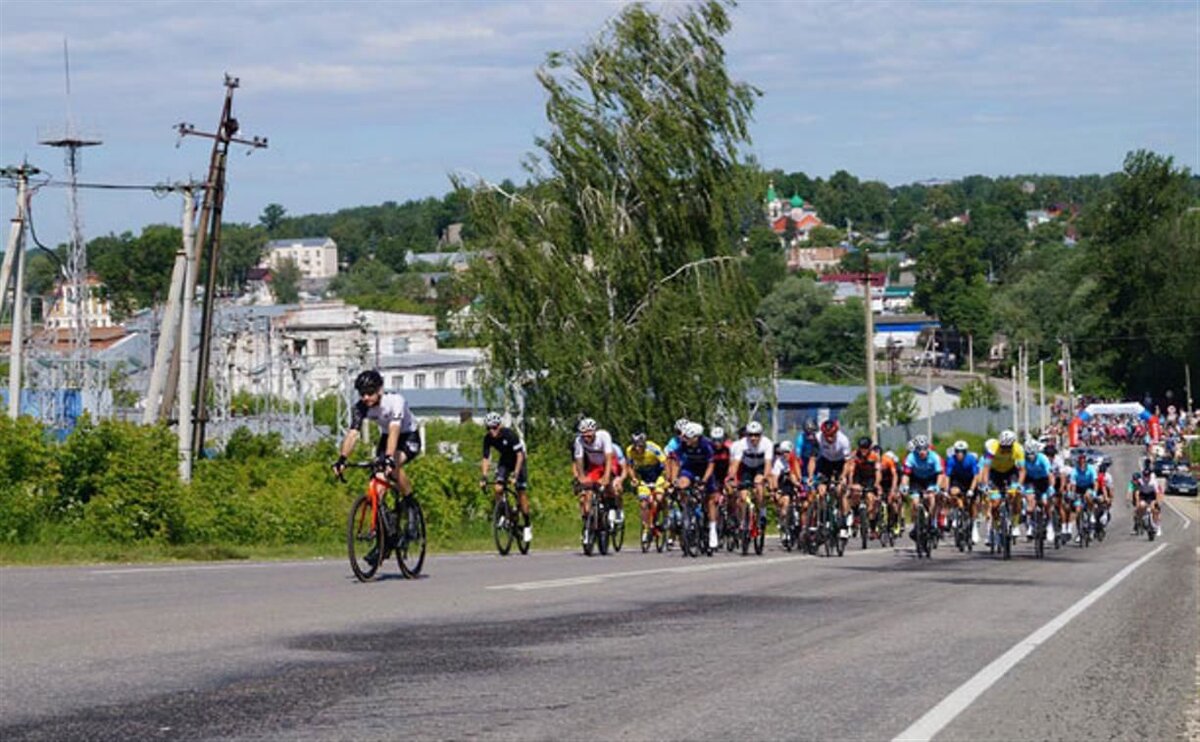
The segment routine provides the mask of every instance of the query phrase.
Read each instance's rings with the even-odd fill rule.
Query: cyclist
[[[969,444],[963,440],[958,440],[953,444],[945,463],[950,497],[954,498],[958,507],[968,514],[972,522],[972,544],[978,544],[980,540],[978,525],[976,521],[978,504],[976,494],[980,476],[980,463],[978,457],[969,450]]]
[[[838,485],[844,473],[847,461],[851,453],[849,438],[839,430],[839,423],[836,419],[830,418],[823,422],[820,427],[821,434],[817,437],[817,455],[809,460],[808,476],[811,482],[818,476],[818,496],[823,498],[828,487],[833,486],[836,494]],[[839,538],[849,538],[849,530],[844,522]],[[843,497],[842,507],[845,514],[846,503]]]
[[[1098,473],[1094,465],[1089,463],[1085,452],[1081,450],[1076,456],[1076,462],[1071,472],[1070,479],[1070,489],[1073,499],[1072,509],[1075,515],[1074,525],[1076,526],[1073,532],[1071,522],[1067,521],[1067,536],[1074,535],[1077,541],[1082,542],[1082,532],[1084,524],[1078,521],[1082,516],[1085,503],[1091,509]]]
[[[899,493],[899,463],[895,454],[891,450],[883,451],[880,445],[876,444],[873,449],[880,457],[880,478],[881,496],[885,496],[891,516],[889,520],[893,527],[894,533],[899,533],[902,508]]]
[[[348,457],[355,447],[364,420],[373,420],[381,433],[376,447],[377,462],[385,467],[394,480],[401,497],[406,497],[412,493],[411,483],[403,470],[404,465],[418,456],[421,451],[420,436],[406,399],[400,393],[383,393],[383,379],[379,372],[374,370],[365,370],[356,377],[354,386],[361,398],[352,409],[351,425],[340,446],[340,454],[333,468],[338,475],[344,471]]]
[[[858,524],[859,529],[868,528],[876,522],[877,495],[881,490],[882,469],[880,459],[873,449],[871,439],[865,436],[858,439],[856,449],[845,465],[845,477],[849,485],[843,504],[848,516],[847,521],[848,525],[853,525],[853,515],[857,510],[864,492],[867,499],[867,522]],[[877,538],[878,534],[872,529],[871,538]]]
[[[1020,490],[1024,486],[1025,470],[1025,456],[1023,447],[1017,442],[1015,433],[1011,430],[1003,430],[997,439],[990,439],[985,443],[982,469],[979,482],[998,491],[1001,497],[1008,497],[1010,513],[1016,514],[1019,510]],[[988,517],[994,518],[997,513],[998,499],[992,499]],[[1015,480],[1019,488],[1009,493],[1010,484]],[[1012,526],[1012,536],[1018,535],[1015,517]]]
[[[799,497],[799,465],[793,451],[793,442],[783,439],[776,446],[770,478],[772,483],[781,543],[785,543],[789,536],[790,529],[786,528],[788,511],[793,497]]]
[[[682,434],[689,422],[686,418],[681,418],[675,421],[673,428],[673,434],[666,445],[663,450],[667,458],[665,467],[668,486],[670,489],[678,477],[678,459],[672,457],[672,454],[679,449],[682,441]]]
[[[763,425],[757,421],[750,421],[745,427],[745,436],[734,442],[730,450],[730,466],[727,478],[736,489],[738,496],[738,513],[739,523],[744,523],[747,516],[746,504],[751,491],[760,516],[760,526],[765,525],[766,511],[764,505],[765,492],[772,485],[771,478],[774,454],[774,447],[772,441],[763,435]]]
[[[585,418],[578,423],[579,432],[574,441],[573,450],[572,471],[579,502],[584,529],[583,538],[586,538],[586,522],[590,512],[590,499],[587,495],[589,490],[598,489],[602,497],[613,498],[611,485],[616,459],[611,435],[607,431],[599,429],[597,421],[591,418]]]
[[[527,544],[533,539],[530,517],[525,446],[517,433],[509,427],[503,427],[501,415],[496,412],[489,412],[483,420],[487,429],[483,439],[481,465],[481,486],[486,487],[493,449],[497,453],[498,459],[494,476],[494,491],[497,501],[503,496],[503,484],[507,479],[513,478],[523,522],[523,539]]]
[[[714,449],[714,461],[713,480],[715,484],[723,489],[729,472],[732,443],[727,438],[724,429],[718,426],[713,426],[710,431],[709,439]],[[729,493],[721,492],[722,496]]]
[[[928,439],[923,435],[918,435],[912,441],[913,450],[908,455],[904,463],[901,488],[907,491],[914,504],[913,527],[909,535],[916,540],[916,530],[915,504],[923,495],[926,500],[926,508],[931,520],[935,517],[938,492],[945,488],[945,471],[942,459],[930,446]]]
[[[1025,491],[1025,507],[1031,518],[1026,524],[1026,538],[1030,539],[1034,538],[1032,515],[1037,507],[1046,512],[1046,540],[1054,541],[1054,530],[1048,509],[1050,500],[1054,496],[1051,479],[1054,472],[1054,465],[1044,452],[1040,443],[1033,441],[1027,447],[1025,468],[1027,489]]]
[[[718,544],[716,525],[717,520],[715,489],[712,480],[714,450],[711,443],[703,435],[703,425],[689,421],[683,428],[678,448],[668,454],[669,459],[675,459],[677,475],[674,485],[679,492],[684,493],[695,483],[700,483],[706,494],[707,511],[709,522],[709,547],[715,549]]]
[[[1132,533],[1137,534],[1136,524],[1140,522],[1142,515],[1147,507],[1151,508],[1153,525],[1156,530],[1155,536],[1162,536],[1161,515],[1162,488],[1151,470],[1142,472],[1135,471],[1129,487],[1130,494],[1136,501],[1135,524]]]
[[[816,421],[810,417],[804,421],[802,430],[797,434],[794,445],[794,454],[797,458],[799,463],[801,476],[808,479],[808,486],[812,485],[810,474],[810,469],[818,454],[818,444],[817,435],[818,427]]]
[[[657,444],[648,440],[645,433],[639,431],[632,436],[630,445],[626,449],[627,472],[629,480],[636,485],[642,520],[644,538],[651,537],[651,523],[650,518],[652,507],[662,508],[664,491],[666,483],[664,476],[666,456]]]
[[[1111,476],[1108,472],[1109,464],[1102,461],[1098,467],[1098,472],[1096,492],[1096,497],[1100,506],[1098,514],[1102,526],[1107,526],[1110,518],[1109,513],[1112,503],[1112,497]]]

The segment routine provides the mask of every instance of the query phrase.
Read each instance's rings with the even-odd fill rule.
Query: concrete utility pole
[[[866,379],[867,391],[869,436],[874,442],[878,442],[878,418],[874,355],[874,342],[871,275],[869,253],[867,246],[863,244],[861,248],[864,261],[864,292]],[[848,241],[852,239],[852,222],[847,219],[847,237]]]
[[[5,177],[16,178],[18,187],[16,212],[11,221],[10,235],[3,264],[0,268],[0,314],[3,314],[4,300],[15,271],[12,310],[12,327],[10,343],[8,402],[8,416],[15,420],[19,414],[24,335],[24,293],[25,273],[24,234],[29,204],[28,177],[41,171],[25,163],[17,168],[5,168],[1,174]]]
[[[193,422],[192,452],[194,457],[202,452],[208,414],[206,390],[211,352],[212,325],[220,250],[220,239],[227,155],[230,143],[244,144],[254,149],[267,148],[267,139],[256,136],[249,140],[235,137],[239,130],[238,122],[232,115],[232,93],[240,84],[238,78],[225,75],[226,93],[219,125],[215,133],[198,132],[192,124],[182,123],[175,127],[181,136],[199,136],[213,139],[214,143],[205,201],[201,213],[196,250],[197,261],[201,259],[206,228],[211,230],[207,277],[205,288],[196,385],[195,389],[197,413]],[[181,419],[181,426],[187,422]]]
[[[1044,360],[1039,359],[1039,431],[1044,434],[1048,426],[1047,413],[1045,402],[1045,389]]]
[[[1192,415],[1193,407],[1193,402],[1190,378],[1190,364],[1185,363],[1185,376],[1187,405],[1187,413],[1189,417]]]
[[[1013,365],[1011,369],[1012,396],[1012,410],[1013,426],[1012,428],[1014,432],[1018,431],[1020,422],[1019,418],[1018,395],[1018,374],[1017,367],[1019,363]]]

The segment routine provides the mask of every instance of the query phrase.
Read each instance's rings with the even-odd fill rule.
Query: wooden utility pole
[[[192,424],[192,453],[197,458],[203,449],[208,412],[206,391],[211,350],[212,321],[214,309],[220,253],[220,237],[225,185],[226,164],[229,146],[233,143],[243,144],[255,149],[267,147],[267,138],[257,136],[250,139],[238,138],[239,124],[232,114],[233,91],[240,85],[238,78],[225,75],[226,93],[220,122],[215,133],[199,132],[192,124],[182,123],[175,127],[181,136],[199,136],[214,140],[205,200],[202,208],[196,237],[195,258],[198,266],[205,246],[205,234],[208,229],[208,269],[205,287],[195,388],[196,414],[193,421],[179,420],[180,425]]]

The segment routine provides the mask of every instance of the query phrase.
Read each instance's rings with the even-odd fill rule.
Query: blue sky
[[[277,201],[294,215],[445,193],[451,171],[521,179],[520,161],[545,126],[542,94],[532,72],[549,50],[579,47],[619,10],[621,3],[521,0],[510,2],[82,2],[0,0],[0,165],[18,164],[23,157],[57,177],[65,174],[61,154],[36,144],[41,133],[64,127],[63,37],[71,44],[72,126],[105,142],[84,153],[81,180],[141,184],[204,175],[210,144],[200,139],[178,141],[171,127],[182,120],[211,131],[219,114],[225,71],[242,78],[234,103],[244,134],[269,136],[270,150],[231,157],[226,220],[254,222],[266,204]],[[1078,174],[1117,171],[1127,150],[1143,147],[1174,156],[1177,163],[1200,171],[1200,2],[756,2],[748,0],[733,10],[734,29],[725,42],[732,73],[765,92],[756,108],[752,152],[764,165],[826,177],[838,169],[895,184],[935,177],[1028,173]],[[178,222],[179,200],[140,193],[86,192],[81,196],[85,236],[139,229],[150,222]],[[43,243],[66,239],[66,204],[62,190],[44,189],[34,200],[35,223]],[[12,217],[12,196],[0,194],[0,215]]]

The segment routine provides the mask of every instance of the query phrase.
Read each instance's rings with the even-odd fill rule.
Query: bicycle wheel
[[[514,515],[506,494],[496,501],[493,509],[492,526],[494,540],[500,556],[508,555],[511,549],[513,538],[512,522]]]
[[[614,553],[619,553],[623,545],[625,530],[625,525],[623,516],[623,512],[618,510],[617,512],[620,518],[614,525],[610,537],[610,543]]]
[[[1006,510],[1001,517],[1001,542],[1003,559],[1007,560],[1011,559],[1012,534],[1011,535],[1012,525],[1008,514]]]
[[[598,532],[598,520],[599,516],[596,498],[593,492],[589,497],[589,509],[588,514],[584,521],[582,537],[582,545],[583,553],[587,556],[592,556],[595,549]]]
[[[1033,523],[1034,533],[1034,539],[1035,557],[1039,559],[1044,558],[1045,552],[1045,531],[1044,514],[1039,510],[1035,515]]]
[[[601,502],[598,514],[597,522],[596,541],[596,545],[600,555],[607,555],[609,549],[610,537],[610,527],[608,518],[611,513]]]
[[[531,545],[530,541],[525,540],[524,535],[524,528],[532,523],[529,515],[520,513],[518,509],[514,508],[511,511],[513,519],[511,530],[514,538],[517,542],[519,551],[523,555],[527,555]]]
[[[845,550],[848,543],[848,537],[841,537],[841,529],[845,527],[845,514],[841,512],[840,507],[835,510],[836,527],[833,531],[833,535],[836,540],[835,545],[837,556],[841,557],[844,556]]]
[[[755,518],[752,524],[754,536],[753,546],[756,554],[761,556],[764,550],[767,526],[766,510],[764,510],[761,515],[756,511]]]
[[[698,556],[698,525],[695,521],[694,512],[689,499],[685,497],[681,509],[681,515],[682,519],[680,541],[681,548],[684,557],[693,557]]]
[[[667,531],[668,527],[665,507],[660,506],[655,509],[653,522],[654,544],[656,551],[660,553],[664,551],[667,539]]]
[[[422,511],[414,493],[402,500],[399,510],[396,555],[401,572],[408,578],[415,578],[421,573],[426,555],[426,525]]]
[[[360,495],[351,507],[348,519],[347,538],[348,556],[353,573],[358,580],[364,582],[371,580],[376,574],[383,555],[383,531],[373,510],[371,500],[367,495]]]

